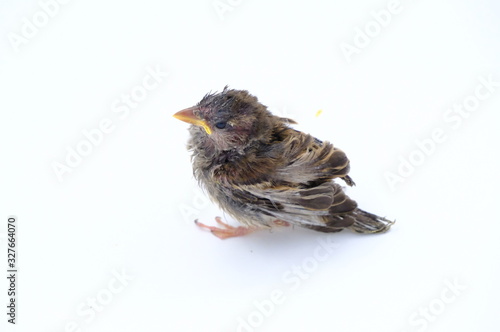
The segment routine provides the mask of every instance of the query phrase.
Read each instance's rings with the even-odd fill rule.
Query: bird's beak
[[[198,126],[202,127],[207,133],[207,134],[211,134],[212,132],[211,128],[208,125],[206,121],[202,120],[197,117],[196,116],[193,111],[197,109],[197,108],[198,107],[194,106],[193,107],[187,108],[176,113],[173,116],[178,119],[185,122]]]

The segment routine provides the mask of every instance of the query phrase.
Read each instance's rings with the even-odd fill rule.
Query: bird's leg
[[[202,228],[210,230],[212,234],[216,236],[221,239],[227,239],[227,238],[243,236],[251,233],[257,230],[257,227],[245,227],[241,226],[235,227],[224,223],[220,217],[216,217],[215,220],[221,227],[208,226],[195,220],[195,224]]]
[[[227,224],[222,221],[221,217],[216,217],[215,219],[218,224],[223,227],[209,226],[199,222],[198,220],[195,220],[195,224],[200,227],[210,230],[210,232],[216,236],[221,239],[225,239],[233,237],[237,237],[246,235],[260,229],[259,227],[245,227],[241,226],[235,227]],[[278,226],[282,226],[286,227],[290,225],[289,223],[283,220],[278,219],[274,221],[274,225]]]

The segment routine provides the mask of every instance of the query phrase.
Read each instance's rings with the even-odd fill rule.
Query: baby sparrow
[[[341,186],[332,180],[340,177],[349,187],[355,184],[349,176],[349,161],[344,152],[331,144],[288,127],[296,121],[273,115],[253,96],[246,91],[230,89],[226,86],[222,92],[205,95],[197,105],[178,112],[173,117],[191,124],[188,148],[192,153],[194,176],[221,208],[245,226],[235,227],[225,224],[217,216],[216,221],[221,227],[208,226],[196,221],[197,225],[208,230],[221,239],[244,235],[259,229],[292,224],[323,232],[336,232],[348,228],[360,233],[375,233],[387,231],[394,222],[357,208],[357,203],[346,195]]]

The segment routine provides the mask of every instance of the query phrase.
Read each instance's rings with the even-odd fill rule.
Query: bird
[[[294,120],[274,115],[255,97],[246,90],[236,90],[225,86],[221,92],[209,92],[194,106],[182,110],[172,115],[177,119],[190,124],[187,148],[191,153],[193,175],[213,202],[217,203],[221,209],[239,222],[242,226],[233,226],[226,223],[219,217],[214,218],[218,226],[210,226],[195,220],[196,224],[221,239],[243,236],[258,230],[292,225],[327,233],[336,232],[348,229],[358,233],[378,233],[387,231],[395,222],[357,208],[357,203],[346,195],[344,188],[336,180],[341,180],[348,186],[356,185],[349,175],[350,162],[345,153],[328,141],[322,141],[306,133],[294,129],[292,125],[297,124]]]

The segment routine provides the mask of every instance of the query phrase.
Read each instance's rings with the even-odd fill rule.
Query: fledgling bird
[[[173,117],[191,124],[188,149],[192,151],[192,157],[194,176],[205,189],[212,200],[244,226],[235,227],[225,224],[219,217],[215,218],[220,227],[209,226],[195,221],[197,225],[208,230],[221,239],[244,235],[259,229],[280,226],[296,225],[323,232],[336,232],[348,228],[360,233],[375,233],[387,231],[394,222],[357,208],[357,203],[346,195],[342,187],[332,180],[340,177],[349,187],[355,184],[348,175],[349,161],[344,152],[328,142],[320,140],[290,127],[295,121],[273,115],[256,97],[243,90],[228,89],[227,85],[221,93],[206,94],[197,105],[175,113]]]

